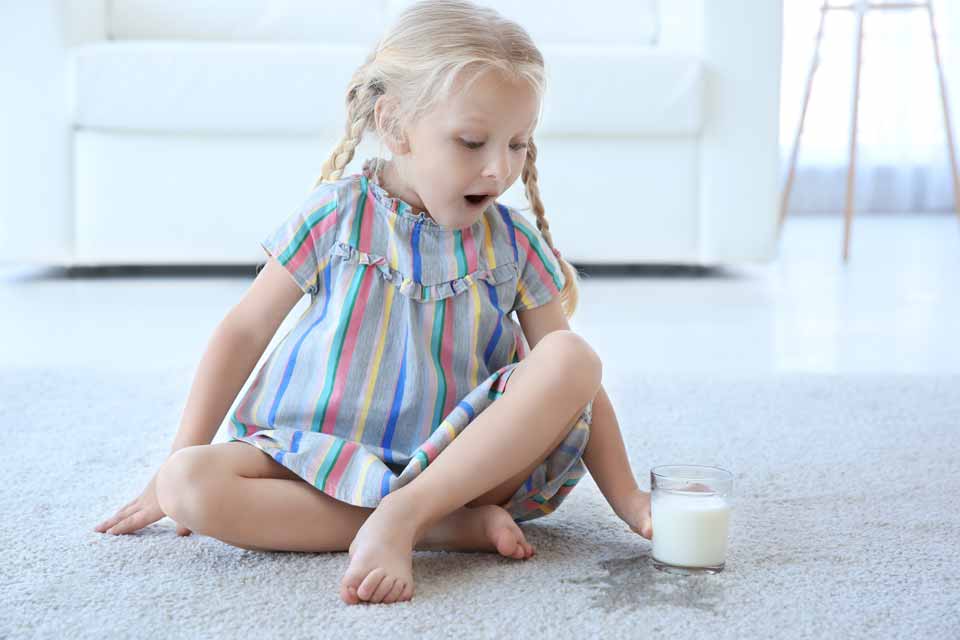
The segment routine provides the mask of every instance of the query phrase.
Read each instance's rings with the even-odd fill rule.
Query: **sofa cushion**
[[[333,11],[315,0],[208,0],[202,3],[195,0],[113,0],[107,4],[107,37],[114,40],[232,40],[335,42],[375,42],[389,22],[416,0],[354,0],[348,4],[337,5]],[[487,5],[524,26],[538,44],[583,42],[650,46],[656,44],[658,33],[658,0],[594,0],[587,6],[580,0],[474,0],[479,4]]]
[[[347,5],[336,5],[335,10],[329,10],[329,5],[312,0],[239,0],[198,2],[194,0],[113,0],[107,3],[106,28],[108,40],[171,40],[242,41],[375,42],[386,25],[385,0],[353,0]]]
[[[242,42],[114,41],[85,45],[71,49],[69,57],[71,111],[75,128],[158,132],[341,133],[345,125],[344,93],[353,70],[363,62],[369,47],[359,44],[327,44]],[[688,54],[662,52],[650,47],[557,44],[541,46],[547,63],[548,83],[538,135],[597,134],[695,135],[699,130],[702,116],[702,62]]]

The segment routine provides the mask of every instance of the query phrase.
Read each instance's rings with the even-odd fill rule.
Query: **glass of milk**
[[[654,566],[659,570],[682,574],[717,573],[724,568],[727,554],[733,477],[729,471],[716,467],[697,465],[661,465],[651,469],[652,558]]]

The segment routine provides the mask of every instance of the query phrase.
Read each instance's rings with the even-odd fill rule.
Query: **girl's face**
[[[475,80],[467,92],[462,91],[462,80],[455,84],[452,98],[421,118],[407,134],[406,144],[390,145],[395,157],[384,170],[381,181],[385,189],[413,206],[416,211],[424,211],[439,224],[451,228],[465,228],[476,222],[487,207],[510,187],[520,175],[526,158],[527,144],[536,125],[539,103],[538,95],[527,84],[509,84],[497,72],[487,72]],[[485,198],[474,203],[464,196],[480,194]]]

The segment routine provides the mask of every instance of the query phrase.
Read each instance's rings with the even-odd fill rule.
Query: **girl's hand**
[[[156,476],[155,473],[141,495],[117,511],[114,515],[98,524],[94,530],[101,533],[105,532],[117,535],[131,533],[149,525],[159,520],[165,516],[157,500],[155,488]],[[185,527],[178,525],[176,531],[178,535],[185,536],[192,532]]]
[[[624,522],[628,524],[633,531],[648,539],[652,539],[652,523],[650,507],[650,493],[637,488],[637,491],[629,495],[618,514]]]

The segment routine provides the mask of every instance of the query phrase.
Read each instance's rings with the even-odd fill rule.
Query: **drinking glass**
[[[701,465],[659,465],[650,470],[651,486],[652,552],[653,564],[658,570],[685,575],[704,573],[718,573],[725,568],[728,546],[733,477],[730,471],[717,467]]]

